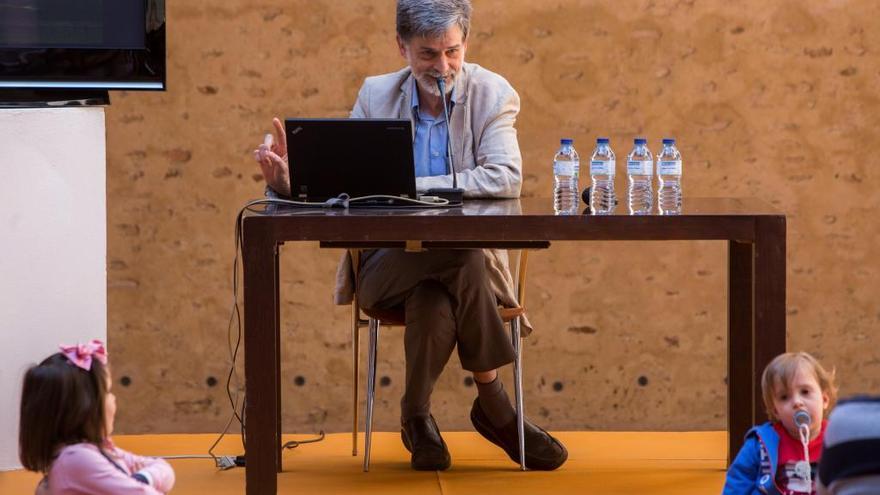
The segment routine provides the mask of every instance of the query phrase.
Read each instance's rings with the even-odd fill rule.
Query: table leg
[[[278,284],[277,245],[260,224],[245,219],[242,238],[243,265],[244,319],[246,405],[246,493],[250,495],[275,494],[277,490],[277,471],[280,467],[279,424],[280,420],[279,387],[278,379],[279,367],[278,354],[279,330],[277,317],[278,313]]]
[[[729,241],[728,252],[728,376],[728,464],[735,457],[749,428],[754,424],[754,391],[758,377],[753,374],[754,365],[753,300],[753,244],[739,241]]]
[[[275,361],[276,383],[276,439],[275,444],[277,473],[282,473],[282,435],[283,431],[282,427],[281,402],[281,347],[280,324],[280,291],[279,246],[276,246],[274,258],[275,286],[274,292],[275,318]]]
[[[758,217],[756,220],[754,300],[754,333],[755,337],[754,370],[756,377],[760,377],[763,370],[773,358],[786,351],[786,221],[784,217]],[[763,421],[767,419],[762,400],[760,385],[755,388],[755,417],[757,421]]]

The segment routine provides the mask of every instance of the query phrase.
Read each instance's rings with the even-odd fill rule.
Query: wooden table
[[[616,215],[602,216],[585,215],[555,216],[550,199],[529,198],[520,200],[469,200],[463,208],[443,210],[344,210],[330,209],[296,210],[284,208],[248,213],[242,221],[242,244],[244,278],[246,413],[246,486],[248,495],[277,493],[276,474],[281,468],[279,245],[294,241],[320,241],[328,247],[355,246],[359,247],[404,246],[430,248],[471,247],[517,248],[553,241],[603,241],[728,240],[728,407],[729,455],[733,458],[750,426],[765,419],[759,381],[762,370],[774,356],[785,351],[786,217],[761,201],[750,199],[712,199],[686,198],[684,212],[677,216],[630,216],[620,206]]]

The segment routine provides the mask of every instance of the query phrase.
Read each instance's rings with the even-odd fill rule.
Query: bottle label
[[[673,175],[682,176],[682,160],[675,160],[669,161],[661,160],[658,164],[658,175]]]
[[[631,160],[627,162],[627,170],[629,175],[652,175],[653,171],[653,162],[650,160],[645,160],[639,161]]]
[[[573,176],[575,173],[577,162],[573,161],[560,161],[562,160],[553,162],[554,175],[561,176]]]
[[[591,175],[609,175],[611,176],[615,175],[616,164],[616,160],[591,160],[590,171]]]

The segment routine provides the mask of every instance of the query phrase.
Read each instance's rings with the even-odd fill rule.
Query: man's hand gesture
[[[277,117],[272,120],[276,136],[273,140],[272,134],[266,134],[264,141],[253,153],[255,159],[259,164],[264,178],[268,186],[283,196],[291,196],[290,175],[286,137],[283,123]]]

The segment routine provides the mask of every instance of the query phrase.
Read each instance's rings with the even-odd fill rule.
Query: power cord
[[[382,207],[397,206],[403,203],[408,207],[424,208],[456,206],[461,204],[451,204],[447,199],[434,196],[425,196],[415,199],[384,195],[371,195],[352,198],[344,193],[323,202],[315,202],[288,200],[277,198],[267,198],[249,201],[237,212],[234,233],[234,251],[232,285],[232,306],[227,326],[227,344],[229,352],[230,366],[225,385],[226,393],[232,409],[232,414],[214,443],[209,447],[207,455],[185,455],[157,456],[166,459],[212,459],[219,469],[224,470],[246,465],[245,455],[233,456],[218,456],[213,452],[228,432],[233,420],[237,420],[240,426],[242,445],[246,445],[246,424],[245,417],[246,389],[244,393],[244,399],[239,404],[240,383],[236,368],[242,337],[241,313],[238,303],[239,282],[238,277],[238,267],[241,254],[241,236],[244,213],[257,205],[279,205],[312,208],[346,208],[364,206]],[[282,446],[283,449],[292,449],[304,444],[319,442],[326,437],[322,429],[317,438],[305,440],[289,441]],[[233,325],[236,330],[235,343],[232,340]],[[230,388],[234,384],[235,392]]]
[[[236,369],[238,355],[241,346],[242,332],[241,312],[238,304],[239,282],[238,276],[241,247],[242,224],[245,211],[253,211],[252,207],[258,205],[278,205],[311,208],[347,208],[366,206],[378,207],[399,206],[422,208],[453,207],[462,205],[451,203],[446,199],[435,196],[425,196],[415,199],[384,195],[368,195],[353,198],[344,193],[323,202],[298,201],[275,198],[266,198],[249,201],[237,212],[234,233],[234,250],[232,286],[232,306],[227,326],[227,343],[229,352],[230,366],[225,385],[226,391],[232,410],[232,414],[221,432],[209,449],[207,456],[188,455],[184,456],[169,456],[164,458],[171,459],[212,458],[217,467],[223,470],[245,465],[245,456],[216,456],[214,450],[227,433],[233,421],[237,420],[240,426],[242,445],[246,445],[246,420],[245,416],[246,390],[244,392],[244,399],[239,403],[240,382]],[[283,445],[283,449],[292,449],[302,444],[313,443],[323,440],[326,434],[321,430],[317,438],[307,440],[289,441]],[[236,332],[234,344],[232,338],[233,326]],[[230,387],[234,385],[234,393]]]
[[[325,434],[323,430],[320,430],[317,438],[305,440],[295,440],[289,441],[282,445],[282,449],[292,449],[297,447],[302,444],[315,443],[321,441],[325,438]]]
[[[239,212],[239,221],[244,210],[248,210],[253,206],[261,204],[291,206],[307,208],[358,208],[362,207],[385,208],[427,208],[460,207],[462,203],[452,203],[447,199],[437,196],[423,195],[417,199],[387,195],[371,195],[352,197],[345,193],[322,202],[292,200],[279,198],[264,198],[251,201],[245,204]]]
[[[227,344],[230,360],[230,367],[225,384],[225,388],[232,410],[232,414],[218,437],[208,450],[208,455],[214,460],[215,466],[221,469],[229,469],[236,466],[234,456],[216,456],[213,451],[228,432],[233,420],[239,421],[242,445],[246,444],[246,433],[244,415],[244,408],[246,401],[242,400],[240,413],[238,398],[241,388],[236,369],[237,358],[241,343],[242,334],[241,315],[238,300],[239,283],[238,278],[238,268],[240,252],[241,223],[244,211],[249,207],[250,203],[238,211],[234,233],[234,252],[232,286],[232,306],[227,326]],[[232,331],[234,323],[236,330],[235,344],[232,343]],[[235,390],[234,396],[230,388],[234,378]]]

